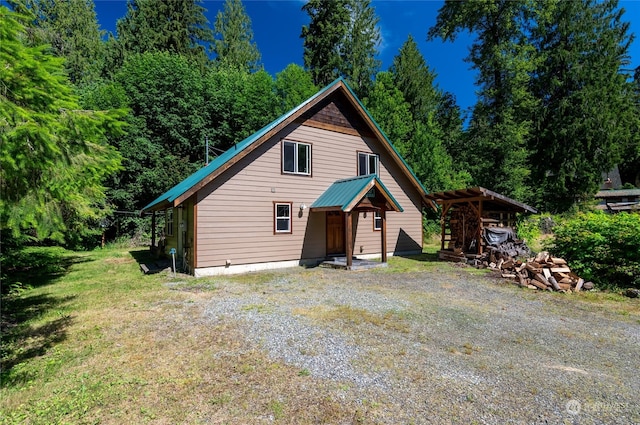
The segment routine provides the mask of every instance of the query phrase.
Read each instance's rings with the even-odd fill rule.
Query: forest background
[[[135,212],[203,165],[205,140],[209,141],[212,153],[223,151],[295,106],[338,77],[345,78],[430,192],[481,185],[548,212],[566,212],[592,199],[606,173],[617,165],[627,187],[640,186],[640,68],[629,62],[629,46],[633,39],[626,15],[616,0],[444,2],[434,26],[424,29],[428,38],[450,41],[469,31],[472,37],[467,60],[476,73],[477,101],[465,116],[453,96],[435,84],[436,73],[419,50],[416,40],[409,36],[384,71],[378,58],[381,38],[378,17],[370,0],[312,1],[301,4],[300,13],[308,15],[308,24],[301,27],[304,66],[292,63],[273,76],[264,70],[249,18],[241,0],[227,0],[212,23],[207,20],[202,2],[191,0],[132,0],[112,35],[100,30],[92,0],[19,0],[0,7],[0,133],[2,138],[0,214],[4,247],[31,242],[60,243],[74,248],[95,246],[104,229],[110,237],[143,237],[150,229]]]

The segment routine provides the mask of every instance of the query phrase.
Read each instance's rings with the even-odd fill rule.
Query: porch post
[[[381,259],[382,263],[387,263],[387,242],[386,219],[386,211],[383,207],[380,212],[381,220]]]
[[[154,210],[152,213],[152,218],[151,225],[152,229],[151,240],[151,247],[155,247],[156,245],[156,213]]]
[[[478,222],[477,245],[477,254],[482,255],[483,253],[482,239],[483,229],[482,212],[483,214],[483,201],[479,199],[478,212]]]
[[[353,247],[352,228],[352,218],[351,211],[345,213],[345,250],[347,270],[351,270],[352,266]]]

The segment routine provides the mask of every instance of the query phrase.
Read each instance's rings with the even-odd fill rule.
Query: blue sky
[[[380,18],[380,26],[382,37],[379,58],[382,62],[382,69],[387,70],[401,46],[406,40],[409,34],[413,36],[428,64],[438,75],[436,81],[440,88],[454,94],[463,111],[472,106],[476,99],[474,82],[475,74],[470,68],[470,64],[464,61],[473,37],[463,32],[454,43],[443,43],[438,40],[427,42],[426,35],[429,28],[434,25],[438,10],[444,1],[412,0],[373,0],[372,4]],[[282,70],[290,63],[303,64],[303,45],[300,36],[302,26],[308,23],[308,15],[301,10],[304,0],[243,0],[247,13],[251,18],[254,37],[262,56],[262,62],[266,70],[273,75]],[[126,0],[96,0],[96,10],[101,28],[115,33],[115,21],[126,13]],[[626,9],[625,20],[631,22],[631,31],[638,35],[631,48],[631,69],[640,66],[640,0],[623,0],[619,4]],[[207,10],[207,17],[213,27],[217,12],[222,9],[224,1],[203,1],[203,5]]]

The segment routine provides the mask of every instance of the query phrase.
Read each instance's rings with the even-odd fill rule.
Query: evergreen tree
[[[167,52],[182,55],[201,64],[208,62],[206,49],[214,40],[213,33],[205,16],[205,9],[200,5],[201,1],[195,0],[129,0],[127,7],[127,14],[116,22],[117,34],[117,39],[113,39],[109,42],[111,66],[117,68],[130,54],[148,52]]]
[[[394,76],[395,83],[402,92],[405,98],[411,106],[411,111],[416,119],[426,119],[437,110],[442,94],[435,84],[436,73],[429,68],[416,43],[410,34],[404,44],[402,45],[398,54],[394,59],[391,70]]]
[[[303,26],[301,36],[304,40],[304,65],[311,73],[315,85],[323,87],[342,75],[344,67],[341,51],[348,28],[350,16],[348,6],[348,0],[309,0],[302,8],[310,17],[310,24]]]
[[[224,4],[224,10],[218,12],[214,28],[215,30],[215,39],[213,45],[213,50],[216,55],[215,61],[218,66],[225,67],[252,72],[260,69],[260,53],[255,42],[253,40],[253,32],[251,26],[251,21],[242,4],[241,0],[226,0]]]
[[[416,164],[417,169],[425,168],[425,174],[432,173],[429,190],[453,189],[465,186],[468,180],[464,159],[456,156],[455,164],[452,160],[448,148],[457,148],[461,143],[462,123],[458,108],[452,96],[441,91],[435,83],[436,73],[428,67],[413,38],[410,34],[392,63],[391,71],[396,85],[408,103],[410,111],[416,123],[411,136],[417,146],[421,144],[423,149],[428,149],[425,143],[433,147],[439,165],[452,167],[445,173],[442,168],[438,169],[429,166],[431,158],[426,159],[425,164]],[[442,148],[447,152],[439,152]]]
[[[33,29],[29,32],[31,45],[49,44],[54,55],[65,58],[64,66],[72,83],[77,84],[94,82],[99,76],[104,65],[104,46],[102,40],[103,31],[99,29],[93,0],[69,0],[65,1],[45,0],[23,0],[12,2],[14,9],[19,12],[31,14],[34,18],[30,24]]]
[[[526,40],[525,24],[531,11],[526,0],[491,0],[483,2],[467,2],[447,1],[439,11],[436,24],[429,32],[430,37],[439,36],[445,40],[453,40],[460,31],[467,30],[478,35],[470,50],[469,60],[478,72],[477,83],[480,87],[479,100],[474,108],[467,141],[469,152],[475,159],[475,167],[471,171],[476,184],[483,185],[517,199],[527,199],[529,192],[527,184],[529,169],[527,143],[532,124],[530,118],[535,102],[528,89],[529,77],[535,66],[535,50]]]
[[[370,0],[350,0],[348,6],[350,17],[347,30],[342,46],[342,63],[341,72],[346,78],[352,88],[359,97],[364,97],[371,86],[382,62],[376,58],[381,40],[379,25],[379,18],[375,13]]]
[[[533,91],[541,103],[535,115],[537,132],[532,139],[532,146],[538,162],[534,169],[534,180],[541,185],[540,201],[550,210],[564,211],[578,199],[587,197],[598,189],[602,174],[612,169],[620,159],[621,149],[626,142],[637,142],[638,117],[631,90],[621,69],[628,61],[628,50],[631,39],[628,33],[629,24],[622,20],[623,10],[618,9],[616,0],[597,1],[582,0],[578,1],[545,3],[545,12],[534,29],[532,35],[543,59],[534,76],[532,83]]]
[[[405,99],[400,89],[395,85],[393,74],[388,72],[380,72],[377,77],[368,97],[363,100],[369,111],[400,153],[411,167],[420,181],[431,191],[445,190],[466,186],[466,174],[454,171],[451,157],[447,152],[442,143],[439,128],[433,121],[435,114],[431,114],[426,121],[416,120],[411,111],[411,106]]]
[[[63,71],[63,59],[52,56],[44,45],[29,47],[24,45],[25,20],[5,7],[0,6],[0,146],[0,226],[11,231],[14,236],[31,229],[35,230],[34,236],[40,239],[50,238],[62,241],[65,237],[65,231],[82,232],[87,221],[98,219],[105,204],[103,180],[120,166],[120,155],[106,144],[106,137],[120,132],[122,111],[110,111],[98,112],[82,110]]]

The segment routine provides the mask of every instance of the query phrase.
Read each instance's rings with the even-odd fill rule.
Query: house
[[[612,213],[623,212],[640,212],[640,189],[612,189],[608,190],[600,190],[595,195],[595,199],[600,202],[596,206],[597,209]]]
[[[331,255],[346,257],[347,268],[351,268],[353,255],[363,259],[380,258],[386,263],[387,255],[416,254],[422,251],[422,208],[432,203],[426,198],[426,190],[343,79],[338,79],[303,103],[236,145],[143,208],[142,212],[152,212],[154,225],[157,212],[165,216],[165,248],[174,248],[178,259],[183,259],[190,272],[197,276],[243,272],[318,263]]]

